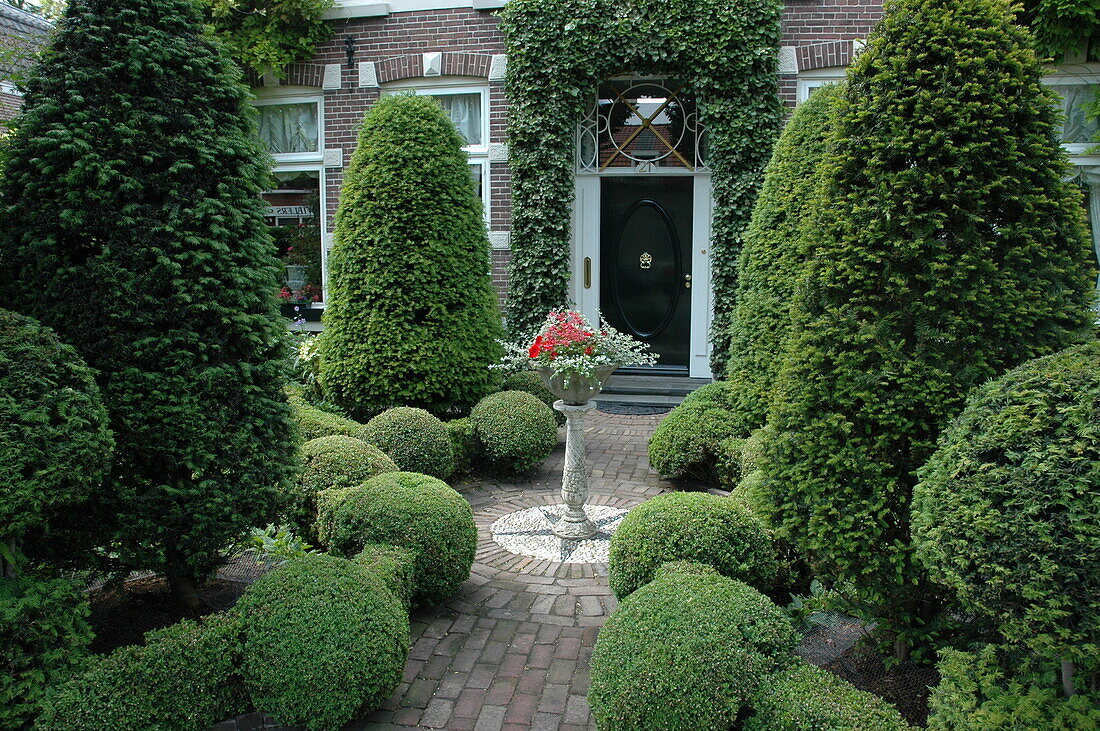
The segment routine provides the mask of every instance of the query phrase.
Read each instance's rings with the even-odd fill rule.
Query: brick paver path
[[[617,604],[607,585],[605,564],[565,564],[514,555],[494,544],[488,527],[501,516],[527,507],[559,503],[563,445],[538,470],[516,482],[490,481],[455,485],[472,503],[480,539],[470,581],[447,605],[417,611],[412,618],[412,645],[402,684],[382,708],[349,729],[437,728],[470,731],[529,729],[570,731],[594,728],[586,700],[589,681],[589,660],[599,627]],[[656,473],[648,468],[646,443],[661,416],[623,416],[593,411],[586,420],[591,503],[627,508],[664,491]]]

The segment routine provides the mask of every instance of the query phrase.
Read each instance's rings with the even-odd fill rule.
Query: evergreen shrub
[[[348,560],[324,554],[316,554],[283,564],[251,585],[237,605],[245,627],[242,670],[253,705],[284,723],[319,730],[337,728],[384,702],[399,684],[408,653],[409,633],[408,615],[400,597],[390,590],[390,580],[379,576],[371,562]]]
[[[705,493],[673,492],[652,498],[631,509],[612,537],[608,568],[610,586],[618,598],[626,597],[653,579],[655,572],[668,561],[690,561],[713,566],[720,575],[742,581],[759,589],[769,589],[774,584],[778,570],[773,542],[759,521],[734,500]]]
[[[437,418],[423,409],[407,407],[397,407],[383,412],[368,421],[361,438],[375,445],[392,458],[401,470],[418,472],[442,479],[449,477],[454,470],[455,462],[450,435],[445,424]]]
[[[187,620],[159,631],[147,633],[145,645],[121,647],[108,655],[94,658],[87,668],[49,691],[38,727],[57,731],[97,729],[140,731],[151,729],[166,731],[203,731],[218,722],[249,710],[240,671],[242,623],[239,617],[230,612],[207,617],[200,623]]]
[[[555,401],[557,400],[544,384],[541,375],[534,371],[521,371],[510,375],[503,381],[502,390],[507,391],[523,391],[533,395],[552,409]],[[566,420],[564,413],[553,409],[555,419],[559,426],[565,425]]]
[[[470,180],[464,141],[438,102],[430,96],[397,95],[384,97],[372,105],[363,119],[358,145],[345,174],[336,218],[324,331],[320,337],[320,385],[325,397],[361,419],[396,405],[421,407],[438,414],[467,410],[496,387],[498,376],[487,367],[500,360],[502,329],[497,298],[491,286],[489,248],[480,201]]]
[[[520,391],[503,391],[488,396],[475,406],[470,416],[484,456],[491,466],[504,471],[523,472],[543,462],[557,446],[557,425],[553,417],[553,411],[537,398],[528,393]]]
[[[814,234],[812,227],[823,209],[818,189],[828,168],[824,165],[833,112],[841,87],[831,84],[814,91],[810,98],[796,107],[779,138],[764,173],[761,189],[743,238],[738,267],[737,294],[731,317],[731,352],[726,374],[727,379],[738,384],[729,408],[737,411],[752,429],[764,424],[792,327],[791,309],[799,277],[806,261],[806,237]]]
[[[46,530],[58,512],[82,503],[91,495],[109,470],[113,444],[106,411],[92,373],[74,349],[60,342],[55,333],[28,317],[0,309],[0,466],[0,542],[7,542],[18,548],[28,531]],[[77,550],[70,544],[66,550]]]
[[[291,500],[285,512],[287,522],[294,532],[310,541],[315,541],[314,525],[317,517],[316,494],[324,490],[352,487],[378,474],[399,471],[391,458],[373,445],[349,436],[333,435],[310,440],[300,448],[302,467],[291,495]]]
[[[0,578],[0,693],[0,728],[16,729],[26,727],[37,717],[46,688],[59,682],[82,663],[93,634],[88,622],[89,609],[86,599],[72,582],[64,579],[44,579],[22,576],[14,578]]]
[[[465,498],[444,482],[426,475],[406,471],[379,475],[353,488],[323,494],[319,507],[318,532],[323,543],[335,553],[349,556],[358,553],[367,544],[388,544],[408,549],[415,554],[415,583],[414,602],[426,604],[437,604],[453,596],[469,577],[476,549],[477,532],[471,507]]]
[[[921,471],[913,502],[913,531],[917,554],[934,579],[954,589],[965,606],[992,619],[1003,637],[1051,660],[1066,659],[1100,671],[1100,534],[1100,342],[1095,341],[1026,363],[974,391],[958,419],[944,432],[935,453]]]
[[[857,689],[850,683],[824,669],[802,661],[795,661],[791,666],[768,677],[761,682],[759,692],[751,699],[755,713],[743,725],[744,731],[804,731],[808,729],[826,729],[833,731],[905,731],[911,728],[892,705],[871,693]]]
[[[716,481],[718,463],[722,456],[720,445],[727,439],[742,439],[748,435],[753,425],[748,423],[735,410],[737,384],[725,381],[716,381],[693,391],[659,423],[648,443],[649,464],[662,476],[674,478],[695,479],[709,482]]]
[[[113,470],[78,527],[95,531],[116,569],[148,569],[166,574],[178,599],[194,607],[198,602],[194,587],[224,562],[224,546],[251,526],[270,522],[293,472],[294,452],[284,388],[286,373],[286,326],[276,307],[276,263],[260,192],[270,187],[270,159],[258,138],[252,97],[238,70],[206,32],[199,6],[190,0],[75,0],[69,2],[47,49],[26,81],[22,113],[5,145],[4,183],[0,196],[0,275],[18,309],[50,326],[94,369],[116,442]]]
[[[323,410],[311,404],[297,390],[289,390],[289,400],[297,427],[299,440],[307,441],[326,436],[341,435],[365,440],[366,425]]]
[[[599,633],[591,662],[592,679],[588,699],[598,727],[607,731],[643,729],[685,730],[732,728],[769,674],[787,663],[798,637],[784,612],[752,587],[706,570],[690,569],[680,565],[671,567],[624,600]]]
[[[932,731],[1031,731],[1036,728],[1060,731],[1100,728],[1100,693],[1080,681],[1076,694],[1067,698],[1058,691],[1057,666],[1048,662],[1040,666],[1002,652],[994,646],[986,645],[969,652],[950,649],[940,650],[937,668],[941,679],[929,698],[928,728]]]
[[[482,452],[482,447],[476,433],[472,420],[466,417],[445,422],[450,438],[455,460],[455,467],[454,474],[459,475],[470,471]]]
[[[852,585],[854,599],[894,637],[896,655],[902,659],[912,647],[924,651],[945,596],[914,559],[910,535],[910,504],[917,471],[933,453],[938,435],[961,410],[969,390],[1028,359],[1062,349],[1087,335],[1096,274],[1078,189],[1065,180],[1065,158],[1059,140],[1061,126],[1030,38],[1003,0],[895,0],[851,68],[840,100],[828,157],[828,200],[805,250],[813,253],[794,305],[796,324],[769,419],[776,431],[763,460],[780,536],[792,539],[810,559],[818,575],[837,585]]]

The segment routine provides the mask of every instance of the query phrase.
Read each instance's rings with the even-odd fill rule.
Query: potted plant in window
[[[658,357],[649,350],[649,346],[617,331],[605,322],[596,328],[577,311],[551,311],[538,332],[518,343],[507,345],[503,367],[514,369],[532,368],[540,373],[545,385],[558,400],[553,407],[566,415],[566,456],[561,494],[567,510],[554,526],[555,533],[563,539],[582,540],[590,537],[598,530],[583,510],[588,493],[583,434],[583,417],[596,406],[591,400],[600,390],[613,371],[621,365],[652,365]]]

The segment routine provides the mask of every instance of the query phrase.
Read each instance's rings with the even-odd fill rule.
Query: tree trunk
[[[1066,697],[1071,697],[1075,694],[1074,673],[1075,669],[1073,661],[1063,658],[1061,662],[1061,674],[1063,691]]]
[[[16,574],[13,561],[15,556],[15,545],[13,540],[5,544],[6,550],[0,552],[0,574],[5,578],[15,578]]]
[[[207,605],[198,593],[198,584],[193,577],[170,568],[166,571],[172,598],[180,606],[186,609],[194,615],[200,614]]]
[[[900,638],[895,638],[893,646],[893,654],[895,659],[904,662],[909,660],[910,656],[910,648],[907,642]]]

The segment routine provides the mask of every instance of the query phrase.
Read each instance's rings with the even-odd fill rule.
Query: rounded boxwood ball
[[[303,725],[310,729],[337,729],[363,712],[374,709],[387,699],[399,683],[408,654],[409,632],[408,616],[401,600],[365,561],[352,561],[325,554],[314,554],[285,563],[253,583],[235,607],[243,616],[244,636],[242,670],[254,706],[288,725]]]
[[[379,475],[353,488],[325,493],[320,502],[318,529],[321,539],[334,552],[349,556],[357,553],[367,544],[388,544],[408,549],[415,554],[415,583],[414,600],[418,603],[439,603],[454,595],[469,576],[476,550],[477,534],[471,507],[467,500],[444,482],[426,475],[406,471]]]
[[[600,631],[591,662],[591,686],[588,699],[598,727],[604,731],[647,729],[685,730],[731,728],[764,679],[784,662],[797,643],[797,635],[784,611],[750,586],[709,571],[672,566],[625,600]]]
[[[522,472],[540,463],[548,457],[557,444],[557,428],[552,409],[531,394],[519,391],[505,391],[490,395],[477,404],[471,413],[470,418],[483,448],[483,454],[492,465],[500,469]]]
[[[311,541],[315,541],[314,524],[316,520],[316,494],[323,490],[352,487],[378,474],[400,470],[391,458],[375,446],[353,437],[341,435],[331,435],[311,440],[302,446],[299,453],[302,465],[291,496],[291,502],[286,511],[287,522],[295,532]]]
[[[796,661],[792,666],[765,678],[752,702],[755,713],[742,727],[747,731],[802,731],[806,729],[828,729],[832,731],[902,731],[910,728],[896,708],[877,696],[858,689],[843,679],[823,669],[802,661]]]
[[[501,391],[520,391],[530,393],[552,409],[555,401],[557,400],[544,384],[541,375],[534,371],[522,371],[508,376],[503,383]],[[565,424],[566,418],[563,412],[553,410],[556,422],[560,426]]]
[[[694,561],[712,565],[721,575],[740,580],[757,588],[770,588],[776,580],[778,567],[773,541],[761,523],[737,501],[705,493],[674,492],[653,498],[631,509],[611,539],[609,562],[609,584],[618,598],[627,596],[651,580],[659,566],[670,561]]]
[[[449,432],[443,422],[425,410],[411,407],[397,407],[378,414],[367,423],[363,438],[389,455],[401,470],[414,471],[442,479],[449,477],[454,469],[454,456]]]

